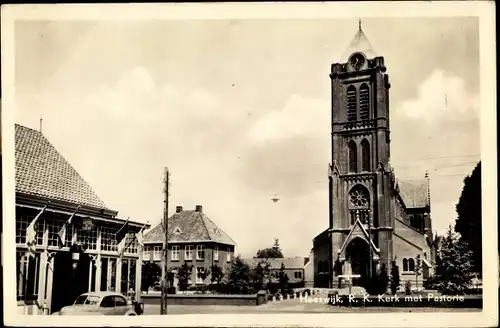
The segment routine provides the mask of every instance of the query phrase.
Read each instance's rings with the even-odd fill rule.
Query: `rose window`
[[[356,188],[350,192],[350,201],[352,206],[357,207],[368,207],[369,203],[369,199],[368,194],[363,188]]]

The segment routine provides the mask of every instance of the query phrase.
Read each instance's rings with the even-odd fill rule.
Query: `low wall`
[[[167,294],[167,305],[226,305],[249,306],[257,306],[266,303],[267,299],[266,294],[237,295],[215,294]],[[141,301],[145,304],[161,304],[161,295],[153,295],[143,294],[141,297]]]

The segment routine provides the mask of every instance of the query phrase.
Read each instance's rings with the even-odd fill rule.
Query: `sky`
[[[17,21],[15,27],[15,122],[38,130],[43,115],[42,132],[93,188],[109,208],[120,211],[118,216],[157,225],[163,214],[163,173],[166,166],[171,172],[169,212],[173,213],[177,204],[191,210],[198,204],[203,205],[203,211],[237,242],[237,253],[252,257],[258,249],[270,247],[277,237],[285,256],[307,256],[312,248],[312,238],[328,227],[328,164],[330,160],[330,65],[340,58],[358,29],[358,19],[338,19],[97,21]],[[456,218],[455,207],[463,185],[463,178],[470,173],[480,158],[479,111],[479,28],[477,18],[362,18],[362,27],[377,54],[384,57],[390,81],[391,163],[399,179],[422,179],[427,169],[431,180],[431,207],[434,229],[441,234]],[[281,200],[275,203],[271,199],[275,194]]]

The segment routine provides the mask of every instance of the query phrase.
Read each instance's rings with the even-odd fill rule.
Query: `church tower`
[[[330,255],[333,274],[332,285],[338,284],[338,275],[357,274],[361,275],[360,281],[370,276],[384,264],[388,269],[392,254],[392,232],[394,228],[394,222],[391,203],[391,180],[393,176],[390,169],[389,91],[390,85],[383,57],[377,56],[361,27],[360,21],[358,30],[340,62],[331,65],[332,109],[332,160],[330,170]]]

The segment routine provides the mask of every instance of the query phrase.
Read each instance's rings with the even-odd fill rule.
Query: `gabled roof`
[[[345,252],[348,244],[355,238],[361,238],[365,240],[372,248],[375,252],[376,254],[380,254],[380,249],[376,246],[366,230],[363,226],[359,219],[357,219],[350,231],[343,244],[339,250],[338,249],[338,254],[340,254],[342,258],[345,257]]]
[[[107,209],[106,205],[96,194],[83,178],[79,174],[66,160],[45,137],[43,134],[38,131],[16,124],[15,127],[15,161],[16,171],[15,175],[16,183],[16,193],[20,193],[73,203],[92,207],[100,209]]]
[[[288,258],[273,258],[275,259],[267,258],[247,258],[242,260],[248,264],[252,267],[263,261],[268,263],[270,265],[270,269],[280,269],[283,262],[285,269],[303,269],[305,266],[305,261],[304,257],[290,257]]]
[[[236,245],[236,243],[221,229],[202,212],[191,210],[173,214],[168,220],[168,228],[169,243],[184,242],[210,241],[228,245]],[[163,229],[161,224],[159,224],[145,234],[144,239],[144,243],[161,243],[164,239]],[[174,233],[177,229],[181,233]]]
[[[351,42],[344,53],[340,59],[340,62],[343,63],[347,62],[351,54],[358,52],[362,53],[368,58],[373,58],[378,56],[373,49],[368,39],[363,31],[360,25],[355,35]]]
[[[427,179],[423,179],[419,180],[408,180],[404,181],[398,180],[397,183],[397,189],[407,209],[408,208],[422,208],[430,205],[428,195],[428,187],[429,187]]]

